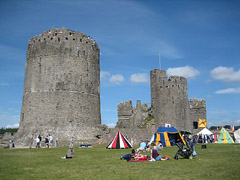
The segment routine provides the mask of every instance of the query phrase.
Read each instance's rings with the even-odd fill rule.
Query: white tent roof
[[[240,129],[238,129],[238,130],[234,132],[234,136],[236,140],[235,141],[236,143],[240,143]]]
[[[209,130],[206,128],[205,128],[198,133],[196,134],[199,135],[199,134],[206,135],[212,135],[213,133]]]

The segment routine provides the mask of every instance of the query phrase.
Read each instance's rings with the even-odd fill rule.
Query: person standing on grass
[[[134,143],[133,145],[134,141],[133,143],[133,138],[131,138],[131,144],[133,147]]]
[[[34,135],[32,134],[30,138],[30,143],[29,148],[32,148],[34,140]]]
[[[51,147],[52,142],[53,138],[49,133],[49,146]]]
[[[98,139],[100,145],[102,142],[101,138]]]
[[[69,148],[73,147],[73,137],[71,137],[70,142]]]
[[[39,147],[41,147],[41,142],[42,138],[40,134],[39,135],[38,137],[40,142],[39,143]]]
[[[49,139],[48,134],[45,138],[45,144],[48,149],[49,147]]]
[[[36,148],[40,148],[40,139],[38,137],[35,139],[36,143]]]

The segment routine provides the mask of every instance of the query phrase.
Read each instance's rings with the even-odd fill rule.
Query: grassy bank
[[[64,160],[59,157],[66,155],[67,148],[33,149],[0,149],[0,179],[22,179],[26,180],[29,179],[33,180],[42,179],[125,179],[187,179],[239,179],[240,153],[240,145],[233,144],[229,145],[221,144],[209,144],[206,149],[201,149],[199,145],[197,148],[197,157],[191,160],[189,159],[174,160],[173,157],[178,149],[174,147],[165,148],[161,153],[162,156],[169,155],[172,159],[168,161],[150,162],[127,162],[124,160],[120,160],[120,156],[130,152],[130,149],[122,150],[106,150],[104,145],[91,148],[74,148],[76,158]]]

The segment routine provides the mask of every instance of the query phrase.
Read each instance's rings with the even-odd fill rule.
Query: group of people
[[[136,152],[142,151],[149,152],[150,150],[150,146],[149,141],[144,141],[142,139],[139,145],[139,148],[135,150],[137,151]],[[160,140],[156,146],[153,142],[151,145],[152,146],[154,147],[152,148],[158,151],[162,150],[163,147],[161,142]]]
[[[193,135],[189,134],[190,135],[184,134],[182,136],[184,140],[189,142],[196,143],[213,143],[215,142],[214,137],[214,135],[206,135],[202,134],[196,135],[198,134]]]
[[[34,141],[36,142],[36,146],[34,147],[38,148],[41,148],[42,136],[40,135],[38,135],[34,140],[33,136],[34,138],[33,134],[30,140],[30,144],[29,148],[32,148]],[[45,143],[46,148],[48,148],[52,146],[53,146],[53,138],[50,134],[46,136],[45,139],[44,143]],[[55,146],[57,146],[57,139],[55,142]]]
[[[149,143],[149,141],[143,141],[142,139],[139,145],[139,148],[135,150],[136,149],[132,149],[132,150],[131,154],[126,154],[120,157],[122,158],[119,159],[132,160],[143,160],[156,161],[163,160],[167,160],[170,158],[162,158],[158,151],[161,151],[163,148],[161,141],[158,142],[156,146],[153,142],[150,146]],[[151,152],[147,155],[143,155],[142,156],[141,151],[144,152]]]
[[[170,158],[162,158],[160,154],[158,152],[154,147],[155,146],[150,146],[149,149],[150,149],[149,152],[151,152],[147,155],[142,155],[140,152],[142,151],[138,151],[136,154],[136,152],[133,148],[131,154],[126,154],[120,157],[122,158],[119,159],[123,160],[121,159],[130,160],[148,160],[154,162],[152,161],[167,160]]]

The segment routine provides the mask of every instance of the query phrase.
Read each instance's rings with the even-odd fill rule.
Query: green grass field
[[[21,180],[56,179],[99,179],[103,180],[108,179],[121,179],[125,180],[138,179],[166,179],[170,180],[175,179],[179,180],[184,179],[218,179],[216,180],[227,179],[231,180],[236,179],[240,179],[239,175],[240,165],[240,145],[232,144],[208,144],[206,149],[201,149],[201,145],[198,145],[197,150],[197,156],[192,159],[185,159],[175,160],[173,158],[178,149],[177,147],[164,148],[160,153],[162,156],[169,155],[172,159],[167,161],[147,162],[127,162],[124,160],[120,160],[120,156],[125,154],[130,153],[131,149],[119,150],[113,150],[105,149],[104,145],[91,148],[82,148],[74,147],[76,159],[61,159],[60,157],[65,155],[68,147],[44,149],[0,149],[0,180],[13,180],[17,179]]]

